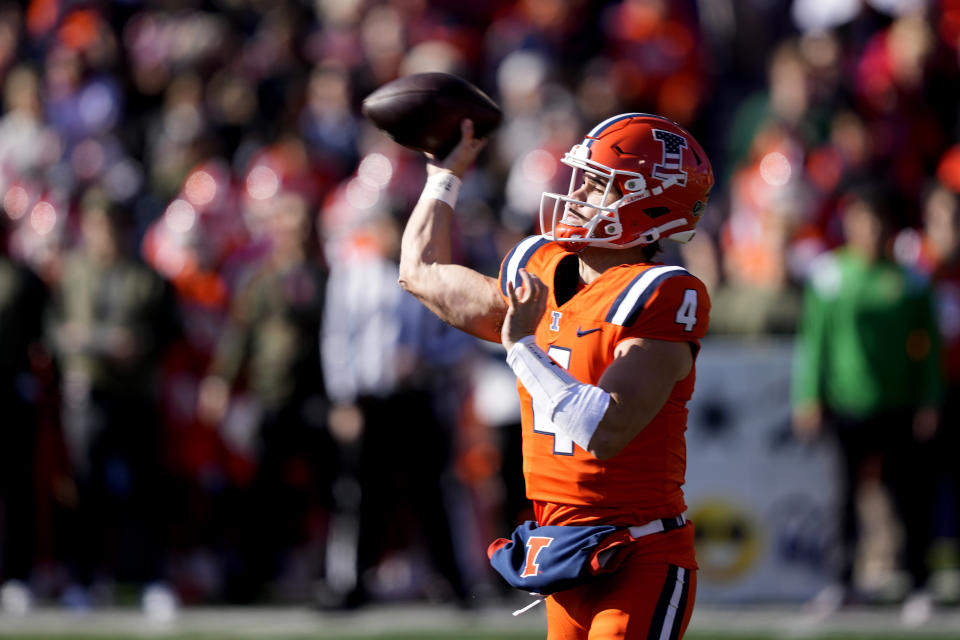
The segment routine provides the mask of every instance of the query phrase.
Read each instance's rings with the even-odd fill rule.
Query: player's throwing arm
[[[499,341],[500,329],[507,306],[499,292],[497,281],[469,268],[451,263],[451,217],[456,201],[462,175],[474,161],[485,143],[473,137],[473,124],[468,120],[462,123],[462,139],[447,157],[439,161],[432,159],[427,166],[428,177],[424,190],[407,223],[402,237],[399,281],[401,286],[416,297],[435,314],[450,325],[486,340]]]

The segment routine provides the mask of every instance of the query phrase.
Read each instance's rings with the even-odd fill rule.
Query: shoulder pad
[[[520,285],[519,270],[525,267],[536,252],[550,241],[538,235],[525,238],[512,249],[503,260],[500,279],[500,288],[503,295],[507,295],[507,283],[512,281],[516,287]]]
[[[657,266],[646,270],[635,278],[623,289],[610,308],[605,318],[606,322],[622,326],[631,326],[642,311],[650,298],[664,280],[677,276],[693,276],[680,266]]]

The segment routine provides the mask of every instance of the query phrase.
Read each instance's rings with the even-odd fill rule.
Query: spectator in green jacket
[[[808,440],[828,429],[836,439],[845,467],[841,520],[842,545],[837,583],[825,591],[821,604],[835,608],[852,597],[854,559],[858,537],[855,499],[859,483],[872,474],[885,485],[904,528],[903,564],[911,576],[915,591],[904,605],[905,622],[917,621],[929,613],[929,597],[924,590],[928,574],[925,557],[931,534],[934,478],[930,444],[938,425],[937,409],[942,386],[931,289],[925,279],[888,258],[887,249],[895,227],[896,197],[875,183],[851,188],[840,201],[845,245],[818,258],[811,267],[798,337],[793,386],[794,423],[797,436]]]
[[[81,236],[79,246],[66,257],[61,279],[53,286],[49,336],[62,375],[63,431],[76,489],[68,526],[63,527],[71,584],[62,597],[67,606],[81,609],[97,603],[93,593],[106,591],[112,579],[144,583],[143,603],[146,614],[166,620],[175,611],[176,596],[165,582],[162,435],[156,399],[159,368],[167,346],[180,332],[180,324],[172,289],[160,275],[134,257],[128,242],[132,213],[96,187],[86,193],[80,205]]]

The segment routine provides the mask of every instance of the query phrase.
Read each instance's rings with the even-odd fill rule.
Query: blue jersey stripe
[[[645,305],[664,279],[679,275],[690,275],[686,270],[675,266],[658,266],[647,270],[635,277],[621,292],[611,306],[605,318],[606,322],[623,326],[631,326]]]
[[[622,326],[632,326],[650,298],[657,290],[661,282],[672,277],[680,275],[691,275],[685,271],[679,272],[674,272],[664,273],[656,278],[639,297],[636,303],[624,322]]]
[[[643,274],[640,274],[633,279],[620,293],[611,306],[605,319],[605,322],[611,323],[617,311],[623,303],[624,299],[630,291],[639,281]]]

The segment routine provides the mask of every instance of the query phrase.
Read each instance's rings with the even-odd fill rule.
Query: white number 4
[[[676,314],[675,321],[676,323],[684,325],[685,331],[691,332],[697,321],[696,315],[698,300],[696,289],[686,289],[683,300]]]
[[[548,416],[548,412],[533,405],[534,421],[533,432],[553,436],[554,443],[553,454],[558,455],[574,455],[574,443],[572,439],[559,432]],[[548,355],[561,366],[565,369],[569,370],[571,358],[571,349],[551,345],[548,350]]]

